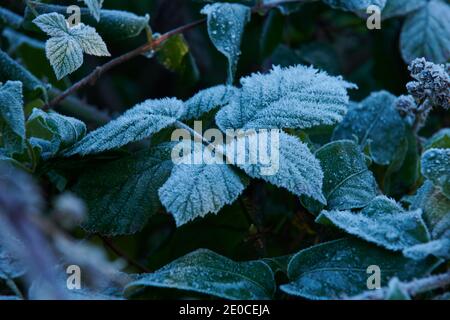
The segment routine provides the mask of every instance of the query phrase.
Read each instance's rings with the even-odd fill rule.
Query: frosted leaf
[[[406,257],[417,260],[422,260],[429,256],[433,256],[447,260],[450,260],[450,238],[443,238],[426,243],[413,246],[404,250],[403,253]]]
[[[207,15],[207,24],[209,37],[216,48],[219,51],[227,57],[229,66],[228,77],[228,83],[232,85],[235,72],[236,72],[238,60],[240,53],[240,47],[245,25],[250,21],[251,15],[251,9],[246,6],[238,4],[222,3],[215,3],[210,5],[206,5],[201,11],[201,13]]]
[[[373,93],[359,104],[348,112],[344,119],[335,129],[333,135],[333,140],[351,139],[356,136],[362,149],[369,147],[372,158],[376,164],[387,165],[392,161],[405,133],[405,126],[403,121],[395,107],[396,97],[385,91]]]
[[[73,27],[69,27],[63,15],[56,13],[49,13],[38,16],[33,22],[43,31],[52,37],[46,43],[46,55],[50,62],[54,70],[58,80],[78,69],[83,63],[83,52],[93,55],[100,56],[110,56],[106,46],[102,39],[92,27],[80,23]]]
[[[4,84],[0,84],[0,129],[1,145],[10,153],[20,153],[24,147],[24,142],[26,138],[25,133],[25,123],[23,107],[22,83],[18,81],[9,81]]]
[[[392,17],[403,16],[408,14],[423,7],[427,4],[428,0],[388,0],[382,14],[383,19],[387,19]]]
[[[372,265],[378,265],[381,270],[381,286],[386,286],[390,278],[397,277],[404,282],[427,274],[434,269],[437,264],[435,259],[427,259],[419,261],[407,259],[401,254],[392,252],[368,243],[354,239],[342,239],[317,245],[299,252],[291,260],[288,267],[288,275],[290,283],[281,286],[281,290],[289,294],[310,299],[340,299],[359,294],[367,290],[367,281],[370,274],[367,273],[367,268]]]
[[[293,128],[302,129],[320,125],[330,125],[341,121],[347,110],[348,100],[347,89],[355,87],[337,77],[329,76],[325,73],[312,68],[299,65],[295,67],[285,68],[274,67],[269,74],[255,74],[241,79],[241,85],[240,94],[232,98],[230,103],[219,111],[216,117],[216,122],[221,129],[258,128]]]
[[[45,112],[39,109],[35,108],[26,123],[27,130],[27,134],[32,137],[30,140],[31,144],[41,147],[43,151],[41,155],[45,160],[56,155],[60,151],[71,146],[83,138],[86,134],[86,125],[80,120],[70,117],[61,115],[55,112]]]
[[[423,217],[431,233],[432,239],[438,239],[444,236],[447,231],[450,230],[450,199],[444,195],[438,187],[435,187],[431,181],[425,181],[424,185],[418,190],[416,195],[412,199],[410,210],[422,209],[423,213]]]
[[[427,140],[424,146],[424,150],[427,150],[432,148],[445,149],[447,148],[450,149],[450,128],[443,128],[436,133],[430,138]]]
[[[144,16],[138,16],[133,13],[121,10],[101,10],[100,15],[100,21],[97,21],[88,8],[81,8],[81,21],[85,24],[94,27],[103,38],[109,41],[118,41],[129,38],[138,36],[148,25],[150,19],[148,15]],[[51,13],[57,13],[65,16],[67,18],[71,14],[66,12],[68,7],[59,5],[52,5],[44,3],[39,3],[35,2],[33,5],[34,9],[41,15]],[[23,26],[27,29],[35,30],[34,24],[30,22],[35,19],[34,13],[27,7],[25,11],[25,20]]]
[[[307,146],[298,139],[283,132],[279,132],[279,147],[272,151],[271,143],[277,143],[270,139],[266,146],[266,151],[259,151],[259,153],[264,152],[272,159],[270,165],[263,165],[262,163],[252,164],[248,161],[244,164],[237,165],[246,172],[250,177],[262,179],[276,186],[284,188],[298,196],[303,195],[310,197],[322,203],[326,203],[322,190],[323,173],[319,162],[310,151]],[[279,161],[277,169],[274,151],[278,153]],[[274,172],[269,174],[262,171],[262,167],[268,170],[274,169]],[[248,150],[247,155],[252,154]]]
[[[239,300],[251,300],[272,299],[276,288],[273,274],[268,265],[260,261],[236,262],[206,249],[199,249],[180,258],[152,273],[144,274],[140,275],[138,280],[132,282],[126,287],[126,292],[130,292],[134,288],[138,287],[169,288],[192,291],[226,299]]]
[[[424,57],[427,60],[436,63],[444,63],[448,61],[450,57],[450,24],[447,22],[450,21],[450,5],[441,0],[430,0],[425,6],[408,17],[403,26],[400,38],[400,45],[403,58],[408,64],[416,58]]]
[[[201,91],[196,94],[185,102],[185,111],[182,117],[183,120],[196,119],[200,117],[204,114],[212,110],[217,107],[221,107],[229,103],[233,96],[237,94],[238,89],[232,86],[219,85]]]
[[[21,276],[26,272],[26,268],[20,259],[20,256],[16,253],[21,251],[23,244],[12,235],[5,227],[6,221],[2,221],[0,218],[0,223],[3,223],[0,227],[1,234],[0,235],[0,279],[7,279],[16,278]]]
[[[91,13],[97,21],[100,21],[100,16],[101,10],[103,3],[104,0],[77,0],[79,1],[83,1],[85,4],[89,9]]]
[[[385,300],[411,300],[411,298],[408,293],[402,286],[402,283],[396,276],[389,281],[388,287],[386,293]]]
[[[387,1],[393,1],[391,0],[322,0],[327,4],[335,8],[341,9],[347,11],[351,11],[356,13],[360,13],[364,14],[369,6],[374,5],[378,6],[381,9],[383,9]]]
[[[7,54],[0,49],[0,82],[7,82],[5,81],[13,80],[22,82],[24,93],[32,97],[40,97],[44,100],[47,100],[46,86],[37,78],[20,64],[14,60]]]
[[[450,200],[450,149],[438,149],[434,148],[428,150],[422,155],[421,168],[422,174],[427,178],[432,181],[435,185],[440,187],[444,195],[446,195]]]
[[[131,234],[140,231],[145,225],[150,217],[161,207],[158,197],[158,188],[163,185],[170,175],[173,166],[170,156],[172,145],[168,144],[151,148],[121,159],[95,165],[85,171],[80,177],[74,188],[75,192],[85,201],[89,209],[88,220],[83,224],[84,228],[90,232],[112,235]]]
[[[378,193],[377,185],[372,173],[368,169],[365,157],[358,146],[353,141],[345,140],[330,143],[317,150],[315,155],[319,160],[324,173],[323,184],[323,192],[325,196],[328,210],[347,210],[365,207]],[[302,198],[304,205],[313,213],[319,213],[321,208],[307,199]]]
[[[147,100],[130,109],[121,116],[89,134],[65,153],[66,156],[71,156],[77,154],[84,155],[98,153],[108,150],[119,148],[126,145],[131,142],[135,142],[149,137],[153,134],[173,124],[182,114],[184,110],[183,102],[173,98],[165,98],[158,100]]]
[[[418,244],[429,241],[429,236],[426,225],[422,219],[422,210],[406,211],[394,201],[384,196],[379,196],[371,201],[362,211],[356,213],[349,211],[322,211],[315,222],[326,224],[332,224],[344,230],[350,234],[357,236],[365,240],[376,244],[391,250],[398,251],[412,246]]]
[[[246,184],[230,165],[222,164],[180,164],[175,165],[169,178],[166,182],[159,190],[159,197],[166,210],[172,214],[178,227],[196,218],[205,216],[209,213],[218,213],[222,207],[228,204],[232,204],[245,189]],[[194,158],[196,151],[193,151]]]

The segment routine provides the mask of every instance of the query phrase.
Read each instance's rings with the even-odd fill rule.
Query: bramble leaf
[[[238,60],[240,53],[240,47],[245,25],[250,21],[251,15],[251,9],[246,6],[238,4],[222,3],[216,3],[207,5],[202,9],[201,13],[207,15],[208,34],[215,47],[223,54],[227,57],[229,66],[228,75],[228,83],[232,85],[237,66]]]
[[[153,134],[175,123],[184,111],[183,102],[174,98],[170,99],[166,98],[158,100],[148,100],[130,109],[121,116],[102,127],[90,133],[70,149],[66,151],[65,156],[71,156],[77,154],[84,155],[98,153],[108,150],[116,149],[126,145],[131,142],[135,142],[149,137]]]
[[[100,16],[101,10],[103,3],[104,0],[77,0],[79,1],[83,1],[89,9],[94,18],[98,21],[100,21]]]
[[[435,63],[446,63],[450,58],[450,25],[448,22],[450,19],[450,5],[444,1],[436,0],[431,0],[422,8],[409,16],[405,22],[401,33],[400,44],[402,55],[405,62],[409,63],[416,58],[424,57],[427,61],[431,61]]]
[[[217,124],[224,131],[228,129],[260,129],[268,129],[273,128],[278,129],[291,128],[302,129],[325,124],[330,125],[341,121],[347,110],[348,100],[347,89],[356,87],[337,77],[333,77],[309,67],[299,66],[284,68],[274,67],[269,74],[255,74],[241,79],[241,86],[240,93],[232,98],[230,103],[219,111],[216,117]]]
[[[58,80],[78,69],[83,63],[83,52],[93,55],[100,56],[110,56],[105,44],[94,28],[80,23],[70,28],[63,15],[56,13],[49,13],[38,16],[33,21],[40,29],[52,37],[46,43],[46,54],[54,70]]]
[[[374,93],[357,105],[349,110],[343,121],[337,126],[333,134],[333,140],[337,140],[358,138],[361,149],[368,147],[370,148],[371,155],[375,163],[383,165],[388,165],[393,159],[400,143],[405,134],[405,125],[394,105],[396,98],[391,94],[382,90],[381,92]]]
[[[450,200],[450,149],[438,149],[435,148],[427,150],[422,156],[421,167],[422,174],[431,181],[437,186],[441,188],[443,194],[447,196]]]
[[[82,174],[73,190],[85,201],[89,209],[88,219],[82,226],[90,232],[96,232],[109,235],[130,234],[138,232],[144,227],[148,220],[160,207],[158,196],[158,188],[164,184],[170,175],[173,165],[170,157],[171,151],[171,144],[164,144],[121,159],[95,165]]]
[[[418,261],[408,259],[397,253],[391,252],[368,243],[354,239],[342,239],[317,245],[299,252],[291,260],[288,267],[288,276],[291,282],[281,286],[281,290],[289,294],[310,299],[340,299],[359,294],[367,290],[367,283],[368,277],[367,270],[368,266],[377,265],[381,271],[381,286],[385,286],[393,276],[405,281],[428,274],[437,264],[435,259],[429,259]]]
[[[276,288],[273,273],[266,263],[259,261],[237,262],[231,260],[206,249],[200,249],[179,258],[155,272],[141,275],[138,280],[131,282],[127,287],[127,291],[135,287],[171,288],[181,290],[192,291],[226,299],[254,300],[257,299],[270,299],[273,295]]]
[[[0,84],[0,145],[7,150],[10,154],[15,153],[19,153],[23,150],[26,137],[25,136],[25,121],[23,107],[22,83],[18,81],[9,81],[4,84]]]
[[[340,228],[353,235],[391,250],[398,251],[422,243],[429,241],[429,236],[427,228],[422,218],[422,210],[406,211],[398,204],[394,201],[384,196],[379,196],[374,199],[363,209],[359,212],[343,211],[324,211],[317,217],[316,222],[324,224],[332,224]]]

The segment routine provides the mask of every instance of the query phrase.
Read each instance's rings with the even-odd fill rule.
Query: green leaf
[[[18,81],[9,81],[4,84],[0,84],[0,145],[4,147],[10,154],[23,152],[22,151],[24,147],[25,135],[25,122],[23,108],[22,83]]]
[[[100,17],[100,21],[98,21],[93,17],[88,9],[81,8],[81,21],[85,24],[94,27],[103,39],[110,41],[117,41],[138,36],[148,26],[149,16],[142,17],[126,11],[110,10],[101,10]],[[55,12],[65,16],[66,18],[70,16],[67,12],[67,7],[65,6],[43,4],[45,3],[32,2],[35,9],[40,15]],[[25,20],[24,27],[28,29],[34,30],[36,29],[33,23],[31,23],[35,16],[31,10],[28,7],[25,12]]]
[[[185,111],[181,119],[184,120],[196,119],[200,118],[203,114],[208,112],[214,109],[214,108],[221,107],[229,103],[232,98],[238,93],[238,89],[232,86],[220,85],[212,87],[200,91],[192,97],[185,102]]]
[[[160,269],[155,272],[141,275],[138,280],[130,283],[127,287],[127,291],[135,287],[146,286],[144,287],[170,288],[191,291],[226,299],[246,300],[271,299],[276,288],[273,274],[270,268],[265,263],[260,261],[236,262],[205,249],[199,249],[176,260]]]
[[[183,101],[166,98],[159,100],[148,100],[130,109],[121,116],[102,127],[90,133],[65,153],[66,156],[71,156],[76,154],[85,155],[89,154],[100,153],[107,150],[116,149],[126,145],[131,142],[139,141],[149,137],[153,134],[175,123],[184,111]]]
[[[382,91],[372,94],[355,107],[351,108],[341,123],[336,128],[333,134],[333,140],[352,139],[354,136],[358,138],[358,142],[362,149],[369,147],[373,159],[375,163],[383,165],[388,165],[393,159],[401,141],[405,134],[405,126],[403,121],[395,107],[396,97],[387,92]]]
[[[246,183],[234,170],[234,169],[226,164],[183,164],[182,162],[175,165],[169,178],[159,191],[159,197],[166,210],[172,214],[178,227],[196,218],[205,216],[209,213],[218,213],[223,206],[233,203],[243,191],[246,187]],[[192,149],[191,159],[195,159],[202,151],[203,147],[198,145],[199,151],[196,150],[196,145]]]
[[[19,29],[21,27],[23,20],[23,18],[15,13],[7,9],[0,7],[0,28],[3,26],[7,26],[11,27],[15,29]]]
[[[207,21],[208,33],[210,38],[217,50],[227,57],[229,66],[228,75],[228,83],[232,85],[237,66],[238,60],[240,53],[240,47],[245,25],[250,21],[251,15],[251,9],[246,6],[238,4],[222,3],[215,3],[210,5],[206,5],[202,10],[201,13],[207,15]]]
[[[342,239],[317,245],[299,252],[291,260],[288,267],[288,277],[293,282],[281,286],[281,290],[289,294],[310,299],[341,299],[359,294],[367,290],[367,281],[371,274],[366,272],[368,267],[374,265],[379,266],[381,271],[381,286],[385,286],[391,277],[397,277],[401,280],[405,281],[428,274],[437,264],[435,259],[429,259],[418,261],[410,260],[397,253],[391,252],[368,243],[354,239]]]
[[[327,208],[330,210],[348,210],[365,207],[378,194],[377,185],[372,173],[368,170],[365,157],[358,146],[353,141],[343,140],[330,143],[322,147],[316,151],[315,155],[319,160],[324,173],[323,192],[327,201]],[[312,203],[303,198],[303,202],[312,213],[319,213],[322,208],[317,208],[317,204]]]
[[[344,230],[348,233],[391,250],[398,251],[430,240],[427,228],[422,218],[422,210],[406,211],[398,204],[394,201],[384,196],[379,196],[374,199],[360,212],[355,213],[350,211],[322,211],[316,220],[316,222],[324,224],[332,224]]]
[[[383,9],[385,5],[388,0],[321,0],[331,6],[335,8],[347,11],[351,11],[356,13],[365,14],[368,7],[372,5],[376,5],[381,9]]]
[[[26,123],[27,135],[31,137],[30,142],[34,145],[40,146],[45,151],[40,155],[45,159],[47,159],[54,156],[62,150],[71,146],[83,138],[86,134],[86,125],[80,120],[74,118],[61,115],[55,112],[46,112],[35,108]]]
[[[443,128],[426,141],[424,148],[426,150],[433,148],[443,149],[450,148],[450,128]]]
[[[39,15],[33,22],[43,31],[52,37],[46,43],[46,55],[50,62],[54,70],[58,80],[78,69],[83,63],[83,52],[91,55],[102,56],[110,56],[105,44],[94,28],[85,25],[81,23],[73,27],[69,27],[63,15],[55,13]]]
[[[422,174],[431,181],[437,186],[441,188],[443,194],[447,196],[450,200],[450,149],[437,149],[433,148],[428,150],[422,155],[421,168]]]
[[[89,9],[94,18],[98,21],[100,21],[100,16],[101,10],[103,3],[104,0],[77,0],[79,1],[83,1]]]
[[[32,97],[41,96],[45,101],[47,98],[47,88],[43,85],[41,81],[39,80],[21,65],[14,60],[1,50],[0,51],[0,81],[4,81],[13,80],[22,82],[24,93]]]
[[[269,74],[255,74],[241,79],[241,85],[240,94],[233,97],[229,104],[220,110],[216,117],[217,124],[224,131],[228,129],[263,129],[274,128],[278,129],[289,128],[303,129],[326,124],[330,125],[341,121],[347,110],[348,100],[347,89],[355,87],[337,77],[332,77],[315,69],[298,65],[294,67],[286,68],[274,67]]]
[[[263,152],[270,157],[270,164],[262,165],[261,163],[253,164],[248,161],[243,164],[238,164],[250,177],[255,178],[262,179],[276,186],[284,188],[298,196],[304,195],[325,204],[326,202],[322,190],[323,173],[319,162],[310,151],[307,146],[298,139],[283,132],[280,132],[278,142],[268,134],[269,138],[265,151],[259,150],[259,155]],[[247,148],[246,154],[251,158],[256,158],[256,153],[253,156],[247,142],[246,146]],[[251,135],[244,138],[248,140]],[[259,136],[255,136],[259,141]],[[274,142],[274,146],[270,145]],[[233,163],[237,163],[236,159]]]
[[[417,11],[409,16],[404,24],[401,34],[400,41],[400,45],[403,58],[405,62],[409,63],[416,58],[424,57],[428,61],[436,63],[446,63],[450,58],[450,25],[448,22],[450,19],[450,5],[440,0],[432,0],[427,2],[426,6]]]
[[[85,201],[89,209],[88,220],[83,224],[84,228],[90,232],[112,235],[131,234],[140,231],[145,225],[150,217],[156,213],[161,206],[158,197],[158,188],[163,185],[170,175],[173,165],[170,157],[171,151],[171,144],[157,146],[121,159],[95,165],[89,168],[82,174],[73,190]]]
[[[427,4],[428,0],[388,0],[382,14],[383,19],[387,19],[392,17],[403,16],[409,14],[414,11],[422,8]]]
[[[422,187],[418,190],[416,195],[413,197],[410,209],[414,210],[419,208],[423,210],[423,217],[431,233],[432,239],[438,239],[445,236],[446,232],[450,229],[450,199],[444,195],[438,187],[435,187],[431,181],[426,181]]]

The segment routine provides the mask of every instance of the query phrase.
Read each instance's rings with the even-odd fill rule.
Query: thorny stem
[[[98,235],[103,242],[106,247],[107,247],[118,256],[126,260],[129,264],[133,266],[142,272],[149,273],[153,272],[152,271],[143,265],[136,261],[130,257],[128,255],[115,245],[115,243],[109,238],[99,235]]]
[[[153,39],[145,44],[131,51],[111,60],[105,64],[97,68],[88,75],[70,87],[43,107],[46,109],[53,108],[63,100],[88,84],[92,85],[105,73],[116,66],[143,54],[149,51],[157,49],[162,43],[174,35],[181,34],[193,28],[206,22],[206,19],[201,19],[185,25],[172,30],[160,36],[159,38]],[[300,3],[313,2],[317,0],[280,0],[280,1],[267,4],[258,4],[252,8],[252,12],[259,12],[262,10],[269,10],[279,5],[291,3]]]
[[[450,272],[447,273],[436,275],[421,279],[417,279],[407,283],[399,283],[400,287],[410,296],[415,296],[419,294],[445,287],[450,285]],[[384,288],[372,291],[368,291],[360,295],[355,296],[350,299],[357,300],[381,300],[385,298],[387,293],[388,288]]]

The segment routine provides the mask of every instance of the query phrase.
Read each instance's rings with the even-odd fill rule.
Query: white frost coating
[[[359,237],[365,240],[379,245],[391,250],[398,251],[422,243],[429,241],[430,238],[425,224],[422,218],[422,210],[406,211],[398,204],[395,201],[384,196],[379,196],[372,200],[367,207],[360,212],[356,213],[349,211],[323,211],[315,221],[326,224],[331,223],[344,230],[348,233]]]
[[[63,15],[56,13],[49,13],[38,16],[33,21],[40,29],[52,37],[46,43],[46,55],[50,62],[54,70],[58,80],[78,69],[83,63],[83,52],[93,55],[100,56],[110,56],[106,45],[94,28],[80,23],[73,27],[69,27]]]
[[[437,186],[440,187],[444,195],[446,195],[450,200],[450,149],[429,149],[423,154],[421,162],[421,170],[423,175],[430,180]]]
[[[446,259],[446,260],[450,259],[450,238],[445,239],[440,239],[429,242],[423,244],[419,244],[404,250],[403,253],[405,256],[416,260],[421,260],[431,255],[439,258]]]
[[[299,66],[287,68],[274,67],[269,74],[255,74],[241,79],[241,86],[240,93],[232,98],[230,103],[219,111],[216,117],[217,125],[223,130],[229,129],[250,128],[256,129],[261,128],[276,128],[280,129],[287,128],[293,128],[302,129],[325,124],[331,125],[341,121],[346,112],[349,101],[347,93],[347,89],[356,87],[344,81],[339,77],[332,77],[311,67]]]
[[[8,81],[4,84],[0,84],[0,127],[2,140],[4,148],[9,152],[20,152],[23,147],[25,138],[25,119],[23,111],[22,83],[18,81]]]
[[[224,164],[176,164],[173,169],[171,176],[159,190],[159,196],[162,203],[167,210],[174,216],[177,226],[180,226],[198,217],[202,217],[209,213],[217,213],[222,207],[235,201],[245,188],[245,184],[231,166]]]
[[[400,39],[400,46],[402,55],[405,62],[409,63],[416,58],[424,57],[428,61],[436,63],[446,63],[450,57],[450,22],[450,5],[444,1],[434,0],[430,0],[426,5],[415,12],[408,17],[404,24]]]
[[[219,85],[200,91],[185,102],[185,111],[181,119],[186,120],[195,119],[217,107],[221,107],[229,103],[231,99],[238,91],[238,89],[232,86],[223,85]]]
[[[250,21],[251,15],[251,9],[246,6],[238,4],[222,3],[215,3],[210,5],[206,5],[201,11],[201,13],[207,15],[208,34],[215,47],[223,54],[227,57],[229,66],[228,77],[228,83],[232,84],[237,65],[238,60],[240,53],[240,47],[245,25]]]
[[[267,264],[261,261],[236,262],[206,249],[199,249],[180,258],[152,273],[144,274],[137,280],[128,284],[126,290],[137,286],[143,286],[178,289],[197,292],[227,299],[251,300],[258,299],[268,299],[272,298],[276,288],[273,273]]]
[[[120,117],[110,122],[104,126],[90,133],[83,139],[66,152],[64,156],[69,156],[77,154],[84,155],[91,154],[113,149],[119,148],[129,143],[144,139],[173,124],[182,115],[184,108],[182,101],[172,98],[167,98],[158,100],[148,100],[134,107],[126,112]]]

